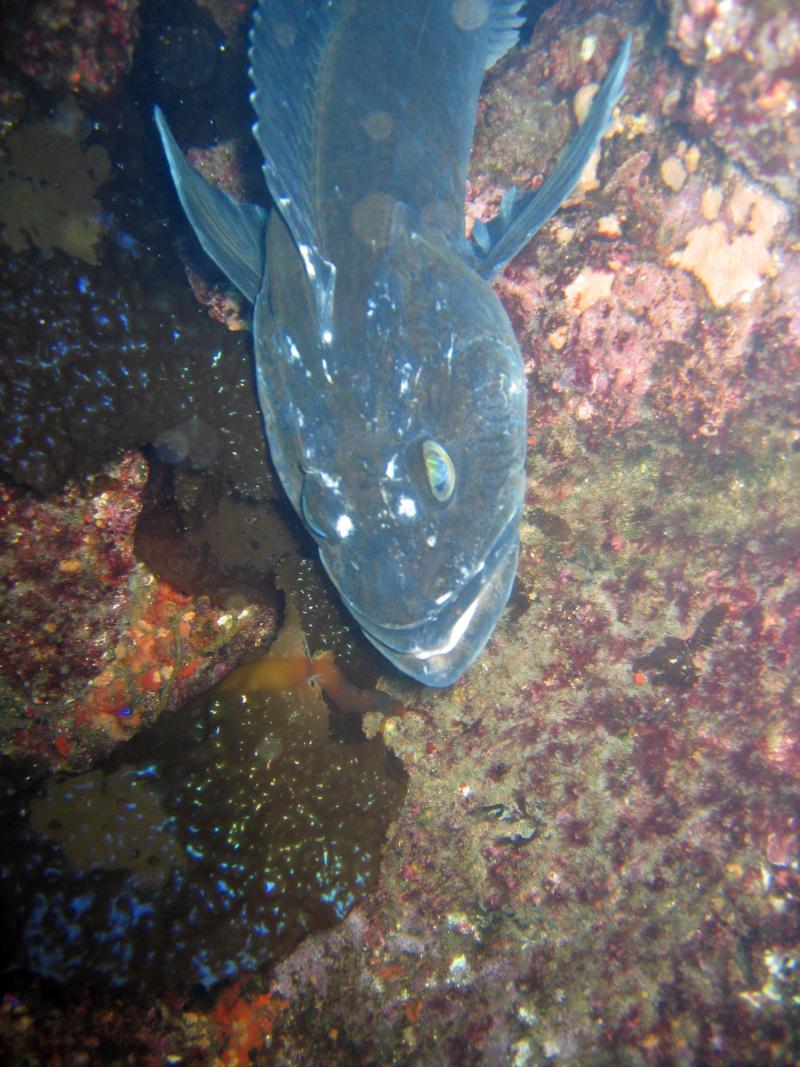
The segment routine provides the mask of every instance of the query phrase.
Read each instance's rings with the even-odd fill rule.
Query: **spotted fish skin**
[[[521,0],[469,3],[450,0],[261,0],[255,12],[250,54],[256,139],[264,157],[264,177],[275,206],[268,215],[258,206],[236,204],[187,165],[160,112],[155,114],[179,197],[203,247],[254,304],[256,379],[271,455],[288,495],[318,543],[321,562],[367,637],[403,672],[431,686],[451,685],[483,649],[510,594],[516,568],[524,487],[527,401],[521,356],[508,317],[488,284],[569,194],[606,127],[622,86],[631,40],[624,42],[583,126],[537,194],[506,198],[500,215],[468,242],[464,235],[464,192],[479,92],[485,70],[516,42]]]

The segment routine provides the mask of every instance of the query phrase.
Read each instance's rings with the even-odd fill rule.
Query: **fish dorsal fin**
[[[525,21],[525,17],[518,14],[525,0],[491,0],[490,22],[486,61],[484,69],[488,70],[518,42],[519,29]]]
[[[322,332],[330,328],[335,268],[325,257],[318,230],[314,200],[314,137],[315,107],[324,52],[346,0],[324,0],[313,4],[290,0],[259,0],[250,37],[250,76],[253,87],[251,101],[257,117],[253,132],[264,158],[263,171],[269,191],[288,226],[304,262],[317,304]]]

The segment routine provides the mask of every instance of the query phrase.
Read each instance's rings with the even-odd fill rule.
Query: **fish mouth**
[[[509,597],[516,572],[519,552],[519,528],[520,512],[517,512],[501,531],[481,565],[453,599],[444,604],[436,614],[427,616],[418,623],[394,627],[378,624],[343,596],[344,601],[370,642],[389,660],[403,672],[421,683],[433,687],[451,686],[479,654],[488,640]]]

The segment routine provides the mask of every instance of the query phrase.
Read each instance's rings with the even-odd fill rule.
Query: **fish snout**
[[[488,640],[509,597],[515,576],[519,551],[519,512],[504,528],[479,567],[475,569],[459,590],[428,601],[415,617],[401,621],[387,600],[378,590],[373,589],[369,598],[362,593],[349,596],[347,587],[331,571],[322,551],[321,558],[347,607],[370,642],[401,671],[428,686],[443,687],[453,684],[480,653]]]

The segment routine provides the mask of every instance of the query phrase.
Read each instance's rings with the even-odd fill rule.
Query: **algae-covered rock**
[[[3,226],[3,240],[16,253],[31,245],[46,251],[57,248],[89,264],[97,264],[97,247],[104,228],[101,219],[101,205],[95,197],[96,190],[110,177],[111,165],[107,152],[101,145],[86,146],[69,133],[49,123],[35,123],[22,126],[7,137],[4,146],[4,157],[0,163],[0,221]]]
[[[85,774],[52,778],[30,803],[30,818],[6,838],[0,869],[8,889],[1,898],[21,930],[18,961],[36,972],[62,981],[79,980],[183,989],[200,984],[206,986],[254,970],[282,956],[307,934],[340,921],[375,882],[387,827],[404,796],[405,779],[380,739],[331,737],[328,708],[319,689],[306,682],[292,685],[285,666],[305,660],[298,612],[292,610],[268,657],[234,675],[194,705],[168,713],[117,749],[108,764]]]

